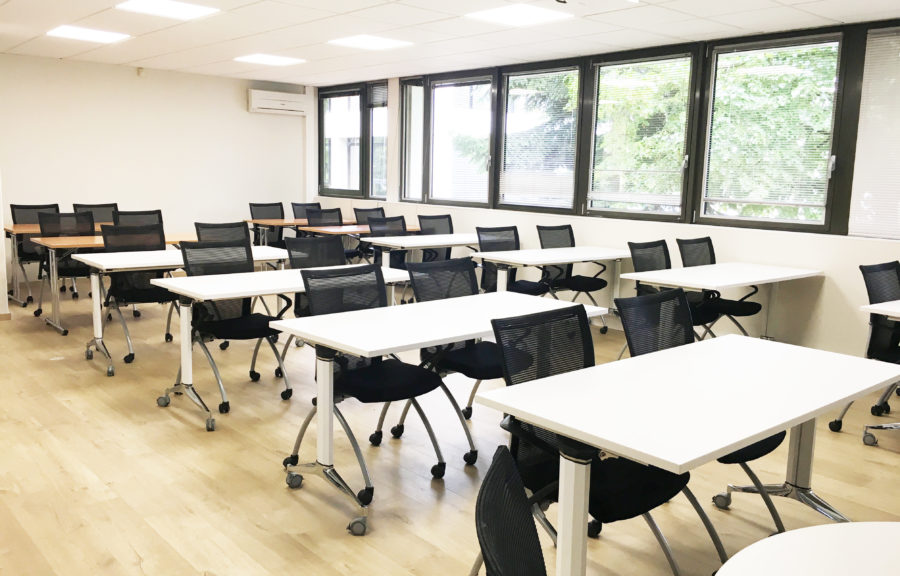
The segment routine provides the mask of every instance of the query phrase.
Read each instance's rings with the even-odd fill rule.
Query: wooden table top
[[[297,229],[302,231],[326,235],[365,235],[370,233],[369,225],[364,225],[352,224],[354,225],[330,226],[302,226]],[[414,225],[407,228],[407,232],[419,232],[420,228]]]
[[[4,227],[5,232],[18,235],[29,234],[39,234],[41,233],[39,224],[9,224]],[[97,222],[94,226],[95,232],[100,232],[103,225],[112,225],[112,222]]]
[[[262,226],[281,227],[308,226],[308,219],[300,219],[286,218],[284,219],[249,219],[245,221],[249,223]],[[356,224],[356,221],[352,219],[342,221],[347,225]]]
[[[102,249],[105,247],[102,236],[63,236],[59,237],[36,237],[31,239],[32,243],[51,249]],[[187,241],[196,241],[196,236],[183,234],[177,235],[172,235],[166,234],[166,244],[176,244]]]

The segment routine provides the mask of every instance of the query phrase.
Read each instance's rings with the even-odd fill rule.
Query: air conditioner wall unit
[[[248,111],[254,113],[267,113],[304,116],[312,109],[313,103],[312,97],[306,94],[300,94],[248,89]]]

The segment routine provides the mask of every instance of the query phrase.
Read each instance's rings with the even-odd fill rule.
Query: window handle
[[[830,180],[836,167],[836,155],[831,155],[828,160],[827,173],[827,179]]]
[[[685,153],[683,160],[681,170],[683,171],[687,170],[689,163],[689,155]]]

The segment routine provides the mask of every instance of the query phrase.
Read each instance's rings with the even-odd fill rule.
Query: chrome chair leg
[[[649,513],[644,513],[642,516],[646,521],[657,540],[665,555],[674,576],[680,576],[680,570],[674,557],[671,549],[665,537],[652,517]]]
[[[693,507],[700,518],[710,537],[715,547],[721,562],[724,563],[729,560],[723,544],[717,532],[710,519],[691,490],[686,484],[682,491]]]
[[[725,493],[716,495],[713,499],[714,504],[719,508],[726,509],[730,506],[731,500],[731,494],[734,492],[759,494],[762,498],[773,519],[778,534],[784,532],[785,528],[781,518],[771,499],[771,495],[782,496],[787,496],[791,494],[793,488],[786,484],[778,484],[766,485],[762,484],[758,477],[746,463],[740,462],[739,464],[752,482],[752,486],[740,486],[729,484]]]
[[[472,413],[473,407],[474,398],[477,392],[482,381],[483,380],[478,379],[475,383],[470,393],[466,407],[463,411],[463,415],[464,415],[466,419],[470,419]]]
[[[299,454],[299,450],[304,436],[309,425],[317,412],[317,405],[314,403],[304,420],[298,432],[293,449],[291,454],[291,458],[297,458]]]
[[[255,381],[258,380],[259,376],[255,371],[256,363],[259,349],[261,345],[263,338],[257,339],[251,361],[250,369],[250,373],[251,379]]]
[[[478,575],[483,564],[483,556],[480,550],[475,560],[471,569],[470,568],[469,576],[476,576]]]
[[[134,359],[134,351],[133,344],[125,318],[120,308],[116,302],[112,306],[117,314],[125,336],[128,349],[128,353],[124,358],[124,363],[131,363]]]
[[[452,394],[445,384],[441,381],[440,386],[450,402],[457,416],[466,437],[470,450],[464,456],[464,460],[467,465],[472,465],[476,462],[478,453],[473,441],[472,436],[463,414],[457,402]]]
[[[369,473],[367,465],[356,439],[346,420],[336,404],[334,407],[333,413],[344,430],[350,442],[359,464],[364,481],[366,490],[371,492],[374,488]]]
[[[33,301],[33,297],[27,273],[23,262],[19,260],[18,265],[21,271],[27,291],[27,296],[25,302]]]
[[[438,461],[436,465],[432,467],[431,471],[433,476],[438,479],[443,477],[446,465],[439,445],[429,420],[415,398],[410,398],[409,401],[416,410],[427,431],[433,445]]]
[[[272,337],[268,337],[264,339],[268,342],[277,362],[283,378],[285,389],[281,393],[281,397],[284,401],[292,397],[292,390],[285,367],[283,363],[282,358]]]
[[[171,332],[171,323],[173,311],[176,309],[176,302],[172,301],[170,304],[169,309],[167,314],[167,318],[165,336],[165,342],[171,342],[173,338]]]
[[[202,338],[196,336],[195,340],[198,344],[206,357],[215,376],[222,400],[222,402],[219,407],[220,413],[227,413],[230,409],[230,405],[227,396],[218,368],[205,343]]]

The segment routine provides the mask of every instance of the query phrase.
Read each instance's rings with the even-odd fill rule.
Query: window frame
[[[387,201],[389,194],[386,182],[385,192],[384,196],[373,196],[374,158],[373,159],[374,148],[374,136],[373,132],[374,110],[377,108],[383,108],[387,111],[389,109],[388,92],[388,83],[386,79],[382,81],[375,81],[366,83],[365,88],[365,118],[361,118],[361,123],[367,127],[366,143],[367,141],[366,160],[366,175],[365,198],[380,201]],[[369,103],[370,97],[370,89],[380,88],[379,87],[383,88],[385,92],[385,104],[382,106],[374,106]],[[385,136],[385,178],[387,178],[387,174],[389,167],[387,160],[387,152],[390,146],[389,142],[390,128],[388,123],[388,132]]]
[[[317,97],[318,103],[318,171],[318,195],[326,197],[351,198],[361,199],[367,197],[369,167],[368,166],[368,122],[363,121],[367,116],[367,96],[365,84],[351,84],[319,89]],[[345,97],[347,96],[358,96],[360,105],[359,181],[359,190],[351,189],[330,188],[325,186],[324,182],[325,170],[325,115],[325,100],[329,98]]]
[[[400,78],[400,182],[399,201],[420,204],[425,204],[427,195],[425,188],[424,176],[425,166],[425,142],[429,134],[425,111],[427,98],[424,97],[426,90],[426,85],[424,77]],[[408,197],[407,165],[409,161],[406,152],[410,135],[406,132],[410,114],[407,110],[407,86],[417,86],[423,89],[423,113],[420,119],[423,123],[423,140],[420,144],[423,150],[423,181],[419,183],[421,190],[421,197],[417,199]]]

